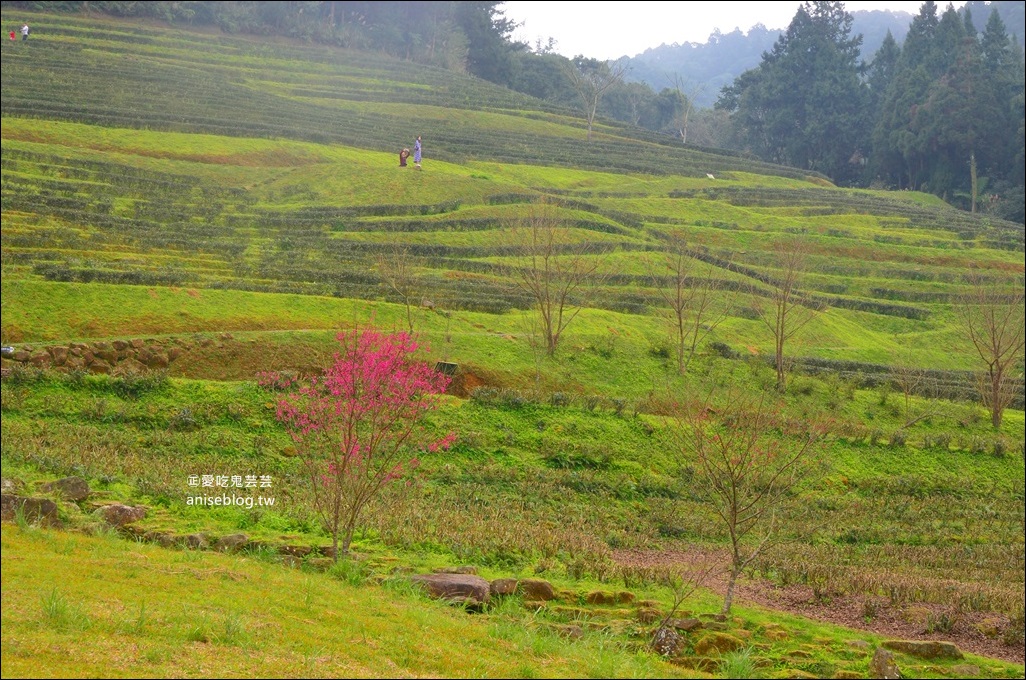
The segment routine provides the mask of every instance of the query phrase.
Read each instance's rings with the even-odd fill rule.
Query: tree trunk
[[[684,363],[685,347],[685,333],[683,325],[683,320],[678,314],[677,337],[677,361],[678,373],[682,375],[685,373]]]
[[[739,568],[732,566],[729,573],[727,589],[725,594],[723,606],[721,613],[725,615],[729,614],[731,609],[737,580],[739,573]]]
[[[970,152],[970,163],[971,185],[971,212],[976,214],[978,194],[978,184],[977,165],[974,150]]]
[[[1003,418],[1004,403],[1002,391],[1003,374],[991,369],[990,380],[991,378],[991,406],[992,426],[996,429],[1000,429]]]
[[[784,362],[783,343],[782,337],[778,337],[775,350],[775,362],[777,382],[776,385],[778,391],[782,392],[786,390],[786,374]],[[784,332],[781,329],[780,333]]]
[[[589,113],[587,121],[588,123],[588,128],[587,141],[590,143],[592,140],[592,136],[593,122],[596,116],[597,112],[598,99],[596,97],[592,104],[590,113]]]
[[[350,550],[354,529],[350,527],[347,527],[342,538],[342,542],[341,551],[336,550],[336,562],[340,554],[343,555],[348,555]]]

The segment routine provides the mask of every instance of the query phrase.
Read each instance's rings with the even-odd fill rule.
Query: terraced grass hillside
[[[3,183],[5,280],[86,281],[286,292],[374,299],[387,289],[373,265],[375,256],[398,246],[410,248],[425,298],[453,301],[448,306],[500,313],[529,304],[496,274],[504,250],[495,230],[539,202],[552,203],[583,240],[592,241],[617,274],[593,301],[598,307],[645,314],[657,303],[641,255],[660,249],[660,234],[674,228],[687,228],[693,247],[708,255],[708,277],[727,287],[773,274],[769,245],[783,234],[802,233],[814,246],[810,291],[839,316],[872,333],[900,335],[946,327],[944,307],[970,264],[996,278],[1021,275],[1022,227],[948,209],[930,197],[835,189],[819,178],[745,159],[688,149],[621,127],[601,127],[595,142],[587,144],[578,118],[477,80],[363,54],[102,23],[82,19],[38,17],[37,40],[5,46],[3,77]],[[399,173],[395,155],[419,133],[424,136],[430,173]],[[843,337],[822,343],[853,359],[872,358],[881,338],[863,344]],[[4,325],[13,340],[32,340],[13,318]]]
[[[931,639],[955,638],[964,648],[1011,664],[975,660],[975,670],[899,657],[905,675],[920,677],[1021,676],[1024,587],[1024,429],[1020,362],[1018,399],[996,430],[974,391],[979,362],[959,325],[955,303],[978,279],[996,296],[1023,290],[1023,226],[955,210],[930,195],[837,188],[824,177],[711,150],[686,148],[641,130],[600,122],[591,143],[578,115],[471,78],[371,54],[76,16],[4,12],[2,19],[34,26],[30,41],[3,42],[1,67],[0,338],[18,357],[4,358],[2,452],[4,477],[35,493],[59,476],[80,475],[95,491],[87,501],[59,505],[62,524],[97,531],[94,503],[116,501],[148,507],[132,536],[179,546],[198,533],[215,540],[244,531],[253,547],[241,560],[282,561],[285,548],[325,545],[293,447],[274,415],[275,395],[254,382],[261,371],[311,374],[324,367],[339,329],[358,324],[413,330],[430,346],[425,359],[459,364],[458,378],[430,427],[460,435],[451,453],[425,458],[417,485],[376,505],[355,545],[364,561],[330,569],[336,579],[410,599],[399,618],[424,627],[426,605],[393,581],[395,573],[473,563],[487,576],[545,577],[580,598],[528,612],[515,602],[466,634],[532,652],[516,669],[495,659],[439,663],[441,647],[416,638],[427,663],[391,652],[347,657],[352,666],[327,666],[340,642],[287,630],[284,647],[265,631],[264,613],[209,607],[205,635],[196,635],[167,601],[151,602],[172,632],[160,639],[136,616],[143,643],[120,667],[142,674],[209,673],[207,643],[260,650],[286,673],[338,674],[392,662],[405,675],[666,675],[671,669],[646,650],[652,622],[635,611],[585,608],[585,591],[624,586],[665,612],[672,597],[661,581],[667,567],[703,554],[724,557],[723,535],[673,436],[673,401],[734,390],[768,394],[793,419],[829,417],[834,424],[820,482],[803,490],[807,516],[783,518],[785,540],[748,570],[749,596],[730,625],[766,673],[866,673],[870,654],[843,641],[858,634],[808,628],[774,611],[793,601],[808,615]],[[104,550],[22,525],[4,533],[4,590],[12,583],[37,600],[4,600],[4,666],[36,676],[75,635],[115,648],[125,626],[86,586],[42,592],[25,571],[8,569],[10,550],[60,555]],[[596,264],[569,300],[579,310],[551,357],[540,342],[533,298],[515,281],[531,251],[515,234],[541,216],[561,229],[556,255]],[[808,249],[802,302],[819,313],[785,347],[793,375],[784,395],[774,390],[773,335],[761,315],[784,272],[778,246],[793,241]],[[676,369],[664,293],[674,284],[665,267],[676,234],[686,236],[692,283],[710,292],[711,306],[686,374]],[[273,508],[188,508],[189,477],[213,473],[272,475],[279,503]],[[313,553],[292,563],[311,592],[326,587]],[[425,144],[423,169],[399,168],[398,153],[420,134]],[[387,643],[392,630],[364,620],[347,639]],[[695,635],[687,646],[685,673],[716,673],[723,659],[695,661]],[[583,668],[565,626],[579,626],[595,665]],[[248,582],[251,568],[204,561],[195,573],[238,573]],[[136,607],[140,591],[119,580],[117,610]],[[716,583],[708,583],[689,608],[713,612]],[[53,604],[67,590],[80,602],[84,620]],[[143,553],[177,576],[179,557],[153,557]],[[184,640],[187,666],[169,661]],[[56,642],[45,630],[59,617]],[[103,559],[87,567],[107,575]]]

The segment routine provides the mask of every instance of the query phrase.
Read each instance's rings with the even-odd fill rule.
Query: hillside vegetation
[[[47,496],[45,483],[73,474],[90,483],[90,497],[59,504],[58,521],[101,536],[88,539],[32,526],[4,527],[4,674],[226,675],[255,672],[248,665],[211,666],[222,646],[262,655],[272,675],[615,676],[713,675],[738,659],[705,651],[696,633],[670,665],[647,647],[654,626],[672,603],[667,570],[725,554],[723,533],[676,434],[679,404],[711,396],[716,410],[734,394],[765,394],[782,416],[832,423],[820,474],[799,492],[802,512],[781,517],[781,539],[751,565],[730,627],[761,674],[864,674],[881,635],[826,626],[780,613],[773,604],[799,598],[812,617],[851,611],[843,622],[937,640],[956,638],[970,660],[897,658],[906,677],[1021,677],[1024,594],[1024,424],[1020,357],[1012,406],[996,428],[977,393],[980,362],[959,321],[962,296],[979,288],[992,299],[1022,298],[1023,225],[954,209],[926,193],[839,189],[823,177],[714,150],[683,149],[641,129],[600,121],[588,143],[586,124],[572,113],[474,78],[366,52],[192,32],[154,25],[4,10],[4,20],[32,23],[32,38],[2,46],[2,329],[2,450],[5,493]],[[354,545],[358,558],[326,566],[317,555],[331,542],[316,518],[296,449],[275,417],[276,393],[266,375],[312,375],[326,367],[339,330],[357,325],[413,331],[428,344],[424,359],[459,364],[454,382],[428,427],[459,435],[451,451],[425,455],[412,487],[393,488],[375,503]],[[563,594],[540,608],[511,598],[475,615],[422,598],[402,574],[470,564],[486,577],[548,578]],[[572,321],[548,353],[531,294],[516,282],[533,254],[518,233],[542,219],[560,228],[552,261],[593,263],[568,300]],[[682,237],[695,266],[689,281],[711,300],[692,359],[681,372],[664,294],[673,285],[665,265]],[[786,272],[780,249],[797,242],[806,255],[800,306],[817,312],[785,347],[786,391],[774,370],[774,337],[765,315]],[[189,505],[190,479],[205,475],[266,475],[274,486],[237,490],[250,499],[273,495],[274,506],[200,508]],[[249,549],[231,557],[164,549],[113,538],[94,512],[114,501],[148,509],[125,533],[142,542],[197,547],[244,532]],[[716,611],[719,581],[711,577],[682,608],[696,616]],[[216,585],[233,590],[201,604],[202,626],[177,604]],[[81,581],[32,573],[31,564],[74,563],[87,576]],[[635,605],[595,608],[588,592],[630,590]],[[424,138],[424,169],[399,168],[398,152]],[[100,660],[83,649],[114,649],[130,637],[136,651]],[[254,607],[268,583],[294,596]],[[478,658],[449,655],[466,637]],[[341,632],[337,611],[352,609]]]

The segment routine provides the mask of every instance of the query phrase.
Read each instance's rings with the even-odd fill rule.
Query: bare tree
[[[769,282],[770,288],[769,303],[757,303],[761,318],[774,336],[774,359],[778,391],[786,390],[787,370],[784,353],[787,343],[816,316],[819,306],[811,301],[800,291],[807,271],[810,248],[806,241],[798,237],[792,237],[775,243],[773,249],[778,270]]]
[[[904,417],[906,421],[904,427],[911,425],[917,418],[913,420],[911,403],[913,396],[917,394],[927,378],[924,369],[915,366],[907,361],[901,361],[894,365],[892,372],[894,382],[901,391],[904,398]]]
[[[894,383],[902,393],[904,400],[904,415],[905,421],[901,428],[908,428],[920,421],[939,414],[938,389],[936,381],[931,380],[927,370],[912,363],[910,350],[906,350],[905,356],[895,363],[892,369],[892,379]],[[913,396],[928,397],[921,402],[918,408],[913,407]]]
[[[689,246],[687,233],[682,230],[669,233],[666,251],[654,262],[650,260],[648,264],[653,284],[669,311],[669,320],[672,328],[678,373],[684,374],[697,349],[698,343],[714,330],[729,312],[732,302],[716,310],[716,295],[708,286],[700,284],[695,275],[698,260]]]
[[[542,380],[546,373],[545,366],[545,359],[549,356],[544,338],[544,333],[541,332],[540,323],[540,313],[522,317],[519,324],[523,333],[527,340],[529,350],[534,369],[534,389],[536,394],[542,394]]]
[[[702,90],[702,84],[692,85],[686,78],[674,73],[672,83],[677,100],[678,108],[675,109],[674,122],[683,144],[687,143],[688,126],[690,115],[694,109],[694,100]]]
[[[798,488],[819,470],[819,454],[827,429],[823,424],[806,421],[789,421],[781,416],[780,405],[766,403],[765,397],[731,394],[715,420],[710,397],[703,403],[694,404],[678,413],[678,428],[686,457],[681,463],[694,465],[697,482],[707,494],[716,515],[721,519],[730,541],[731,562],[722,613],[730,613],[737,580],[742,572],[779,533],[779,516],[799,505]]]
[[[388,251],[380,254],[377,259],[377,268],[385,284],[398,296],[405,306],[407,325],[411,333],[414,329],[412,310],[415,303],[418,286],[418,279],[414,266],[414,259],[407,245],[397,243],[393,243]]]
[[[602,96],[612,87],[623,80],[630,67],[624,62],[603,62],[596,59],[590,59],[579,55],[570,61],[566,71],[573,88],[580,98],[585,112],[588,128],[587,140],[591,142],[593,125]]]
[[[1000,428],[1004,411],[1014,397],[1014,379],[1016,371],[1021,378],[1024,341],[1024,289],[1021,282],[1009,287],[988,286],[984,276],[975,270],[968,275],[968,287],[956,302],[956,309],[964,334],[986,368],[981,384],[981,396],[984,403],[990,410],[993,428]]]
[[[504,245],[512,252],[505,273],[514,283],[532,299],[537,315],[539,329],[548,355],[554,354],[565,330],[585,305],[589,286],[599,284],[605,276],[601,271],[602,258],[594,244],[575,236],[572,230],[552,207],[536,206],[527,217],[511,220],[503,230]]]

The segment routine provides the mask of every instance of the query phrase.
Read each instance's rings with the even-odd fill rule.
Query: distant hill
[[[674,73],[683,77],[689,89],[695,89],[695,100],[698,107],[712,108],[721,89],[746,70],[756,67],[760,63],[763,52],[769,50],[786,27],[770,29],[758,24],[745,33],[737,29],[729,33],[714,32],[705,43],[662,44],[626,60],[631,68],[627,80],[646,84],[657,91],[673,86]],[[852,12],[854,32],[864,35],[862,58],[869,62],[882,43],[888,30],[899,43],[903,42],[914,15],[904,12],[873,10]],[[1024,3],[1009,1],[987,2],[967,2],[977,29],[982,30],[992,8],[996,8],[1008,31],[1020,44],[1024,45]]]

